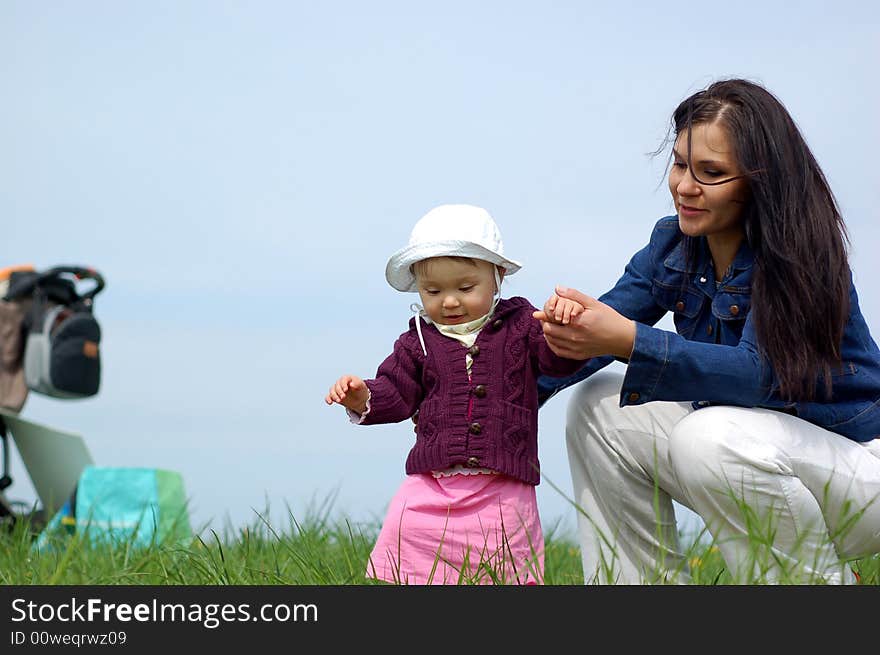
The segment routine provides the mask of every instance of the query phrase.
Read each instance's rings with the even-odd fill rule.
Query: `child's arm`
[[[379,366],[375,378],[364,380],[352,375],[342,376],[331,388],[325,399],[326,404],[340,403],[347,408],[353,421],[363,425],[398,422],[412,417],[420,405],[424,392],[421,385],[421,364],[418,360],[422,352],[415,353],[418,342],[414,345],[408,342],[413,340],[405,333],[396,341],[392,354]],[[353,414],[359,415],[359,420]]]
[[[353,375],[343,375],[331,387],[324,401],[329,405],[336,403],[341,404],[351,411],[361,415],[366,411],[367,405],[370,395],[369,389],[363,379]]]

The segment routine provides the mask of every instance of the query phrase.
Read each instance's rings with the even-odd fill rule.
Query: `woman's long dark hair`
[[[719,80],[683,101],[672,115],[672,126],[676,136],[691,129],[692,125],[716,123],[726,129],[740,170],[749,183],[750,195],[743,212],[745,236],[754,253],[751,314],[759,345],[776,373],[782,397],[790,401],[815,399],[818,379],[824,382],[826,395],[830,395],[832,371],[841,366],[841,340],[849,312],[850,271],[847,256],[848,236],[835,199],[825,177],[793,119],[778,99],[758,84],[742,79]]]

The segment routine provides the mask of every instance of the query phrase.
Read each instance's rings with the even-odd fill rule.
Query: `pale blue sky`
[[[56,1],[1,0],[0,16],[0,214],[6,230],[3,265],[76,263],[99,268],[108,282],[95,307],[104,330],[102,390],[93,400],[60,401],[31,394],[22,415],[84,435],[99,465],[164,467],[183,474],[196,525],[250,524],[268,502],[273,514],[302,516],[307,506],[338,491],[334,512],[357,521],[379,518],[401,479],[413,432],[408,424],[356,428],[322,399],[329,385],[345,371],[371,377],[408,321],[411,295],[396,292],[384,281],[384,262],[405,241],[413,222],[437,203],[464,202],[486,206],[501,226],[508,254],[526,265],[505,283],[507,292],[541,303],[557,281],[597,295],[607,290],[671,204],[663,182],[664,157],[649,158],[665,136],[670,113],[681,99],[718,77],[743,76],[766,84],[791,110],[833,186],[852,234],[852,262],[865,316],[880,333],[880,222],[878,218],[880,7],[872,1],[674,3],[638,2],[374,2]],[[542,409],[540,446],[545,481],[537,489],[546,529],[559,519],[572,526],[573,511],[546,480],[570,488],[563,434],[566,392]],[[32,497],[19,463],[14,460],[12,498]]]

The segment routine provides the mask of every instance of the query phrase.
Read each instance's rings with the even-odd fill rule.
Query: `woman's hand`
[[[574,289],[557,286],[554,295],[583,305],[584,311],[575,316],[571,316],[569,324],[562,324],[556,320],[554,312],[556,301],[552,295],[544,308],[533,313],[533,317],[541,321],[545,338],[551,350],[559,356],[575,359],[586,359],[596,356],[611,355],[629,360],[633,347],[636,331],[635,322],[623,316],[609,306]]]

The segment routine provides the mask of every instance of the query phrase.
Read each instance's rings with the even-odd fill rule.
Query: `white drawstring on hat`
[[[417,303],[413,303],[409,306],[411,311],[416,314],[415,319],[418,336],[424,355],[427,356],[426,348],[421,329],[421,317],[426,315],[423,307]]]
[[[423,307],[417,303],[412,303],[409,308],[415,315],[415,319],[418,336],[424,355],[427,356],[426,348],[421,329],[421,317],[426,316],[426,313]],[[492,266],[497,289],[493,295],[494,299],[492,305],[486,315],[491,315],[501,298],[500,290],[501,284],[501,278],[498,272],[498,267],[495,265]]]

